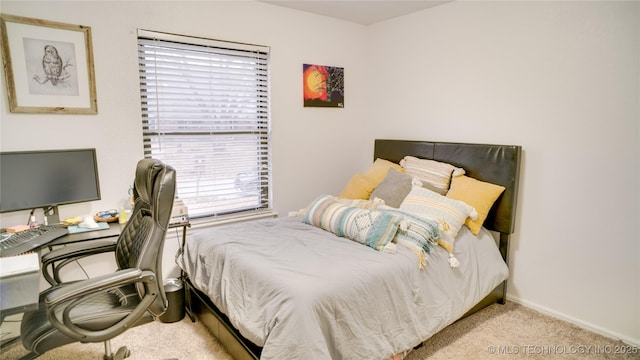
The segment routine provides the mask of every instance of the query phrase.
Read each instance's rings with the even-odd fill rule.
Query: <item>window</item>
[[[196,218],[267,209],[271,207],[271,196],[269,66],[269,47],[213,40],[140,30],[138,36],[139,74],[140,78],[144,155],[162,160],[177,169],[177,195],[188,207],[190,218]]]

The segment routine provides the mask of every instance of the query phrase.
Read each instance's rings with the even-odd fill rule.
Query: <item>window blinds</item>
[[[270,138],[269,47],[138,30],[138,48],[144,156],[161,159],[177,169],[177,196],[188,206],[190,218],[213,216],[269,208],[271,181]]]

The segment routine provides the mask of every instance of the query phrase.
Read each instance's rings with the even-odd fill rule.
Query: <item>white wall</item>
[[[305,205],[320,192],[337,194],[353,172],[364,170],[371,161],[373,137],[451,141],[520,144],[524,151],[518,224],[511,247],[512,271],[508,297],[627,341],[640,343],[640,285],[639,246],[636,224],[640,216],[640,147],[638,121],[640,114],[640,11],[638,3],[512,2],[455,2],[369,27],[253,2],[1,2],[1,12],[90,26],[93,32],[99,115],[41,115],[8,113],[5,88],[1,93],[0,150],[93,146],[98,149],[103,199],[92,204],[62,207],[63,216],[91,213],[115,206],[125,197],[136,161],[142,156],[135,30],[141,28],[268,45],[272,47],[272,105],[275,208],[282,214]],[[345,67],[345,109],[304,109],[300,95],[302,62]],[[25,221],[27,214],[3,214],[0,220],[2,227]]]
[[[457,1],[370,27],[369,59],[375,79],[375,91],[371,92],[371,137],[384,137],[523,145],[524,152],[517,227],[510,249],[512,275],[509,281],[508,296],[512,299],[634,343],[640,344],[640,275],[638,221],[640,217],[640,140],[640,2],[461,2]]]

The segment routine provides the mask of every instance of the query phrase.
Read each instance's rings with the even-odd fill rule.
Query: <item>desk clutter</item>
[[[119,214],[118,210],[112,209],[111,210],[101,211],[95,214],[93,218],[97,222],[108,222],[106,223],[117,222],[119,219]]]
[[[29,229],[31,227],[28,225],[15,225],[17,226],[13,226],[6,228],[6,232],[9,233],[15,233]]]
[[[109,227],[107,223],[119,222],[120,218],[121,218],[119,212],[112,208],[111,210],[101,211],[92,216],[86,216],[82,217],[80,216],[66,219],[61,222],[63,226],[69,227],[69,232],[72,233],[93,230],[105,229]],[[120,221],[121,223],[127,222],[125,221]],[[121,213],[126,214],[126,211]]]
[[[31,213],[28,225],[20,225],[12,226],[2,230],[0,234],[0,257],[6,257],[13,256],[36,250],[56,240],[62,236],[99,231],[101,235],[91,234],[87,236],[103,238],[119,234],[119,228],[124,225],[131,216],[132,210],[127,209],[119,210],[112,209],[98,212],[93,215],[78,216],[67,218],[54,224],[39,224]],[[187,207],[180,200],[172,210],[170,224],[174,227],[183,226],[190,226]],[[121,226],[110,227],[111,223],[119,223]],[[111,229],[108,233],[100,231]],[[77,241],[78,237],[73,240]]]
[[[97,218],[97,214],[94,216],[89,216],[69,218],[62,221],[62,225],[68,227],[71,234],[73,227],[73,232],[80,232],[76,229],[87,229],[84,231],[97,230],[103,228],[108,228],[107,222],[105,221],[98,222]]]
[[[59,238],[68,234],[72,234],[93,231],[110,229],[109,223],[118,221],[119,216],[117,210],[110,210],[105,212],[100,212],[91,217],[91,215],[68,218],[57,224],[42,225],[37,223],[34,216],[30,215],[29,221],[28,225],[18,225],[9,227],[1,234],[0,241],[0,257],[6,257],[13,256],[38,249]]]
[[[106,222],[98,222],[97,224],[96,222],[96,227],[83,227],[79,225],[72,225],[67,227],[69,234],[81,233],[82,232],[93,231],[109,229],[109,224]]]

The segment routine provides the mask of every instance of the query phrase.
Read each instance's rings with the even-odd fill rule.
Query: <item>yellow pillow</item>
[[[477,220],[466,219],[465,224],[473,234],[477,235],[494,203],[505,189],[503,186],[477,180],[464,175],[452,177],[451,185],[446,197],[462,201],[475,208],[478,214]]]
[[[345,187],[340,195],[341,198],[356,199],[369,199],[370,194],[374,190],[375,186],[367,177],[360,173],[356,173],[349,181]]]
[[[377,158],[374,162],[365,173],[364,176],[369,179],[372,184],[374,188],[384,179],[388,172],[390,168],[392,168],[400,172],[403,172],[403,168],[399,164],[389,161],[385,159]]]

